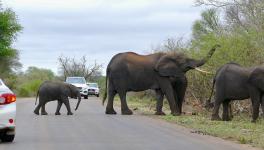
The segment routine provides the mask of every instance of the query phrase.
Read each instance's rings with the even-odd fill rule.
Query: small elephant
[[[219,68],[214,78],[213,85],[210,98],[207,102],[207,106],[213,106],[213,111],[212,115],[211,120],[221,120],[219,116],[219,108],[222,103],[223,105],[223,109],[222,120],[227,121],[231,120],[230,119],[229,112],[229,104],[231,100],[242,100],[250,98],[252,103],[253,109],[252,122],[255,122],[259,115],[259,111],[260,101],[262,104],[262,110],[264,110],[264,102],[263,98],[264,86],[264,66],[252,67],[246,68],[242,67],[238,64],[234,63],[228,63]],[[213,105],[212,105],[211,101],[210,103],[214,87],[215,85],[215,100]]]
[[[35,114],[39,115],[39,110],[41,107],[41,115],[47,115],[47,113],[45,109],[45,105],[47,102],[56,100],[59,102],[58,103],[55,115],[60,115],[60,109],[62,105],[62,103],[65,104],[66,107],[68,112],[67,111],[67,115],[73,115],[73,113],[71,111],[70,105],[68,97],[74,98],[78,98],[78,101],[75,110],[77,110],[79,106],[81,100],[81,96],[80,92],[77,87],[76,87],[73,85],[67,83],[50,81],[44,81],[40,86],[38,90],[35,104],[37,103],[37,99],[39,95],[39,103],[35,109],[34,112]]]
[[[134,113],[128,108],[126,100],[126,93],[130,91],[142,91],[150,89],[155,90],[162,94],[158,95],[165,95],[169,103],[171,114],[176,115],[180,115],[181,111],[182,103],[185,91],[187,84],[182,80],[186,80],[185,73],[188,71],[194,69],[203,65],[209,60],[219,45],[215,45],[208,53],[203,59],[198,60],[186,57],[186,56],[180,53],[156,53],[148,55],[140,55],[132,52],[120,53],[114,56],[113,57],[107,67],[106,74],[106,87],[105,94],[103,100],[103,104],[106,99],[108,95],[108,100],[105,113],[108,114],[116,114],[116,113],[113,107],[113,102],[115,94],[119,94],[121,101],[121,113],[128,116]],[[176,85],[176,91],[171,83],[171,78],[173,78],[178,82],[183,83],[183,85]]]

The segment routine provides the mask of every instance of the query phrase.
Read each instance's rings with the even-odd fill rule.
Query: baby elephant
[[[70,105],[68,97],[74,98],[78,98],[78,102],[76,106],[75,110],[77,110],[81,100],[81,95],[78,89],[78,88],[73,85],[61,82],[47,81],[46,81],[41,84],[37,93],[37,95],[35,104],[36,106],[38,95],[39,97],[39,103],[35,109],[34,112],[35,114],[39,115],[39,110],[41,107],[41,115],[47,115],[47,113],[45,109],[45,105],[47,102],[57,100],[58,102],[57,109],[55,115],[60,115],[60,109],[62,105],[62,103],[64,103],[67,109],[67,115],[73,115],[72,111],[71,113]]]

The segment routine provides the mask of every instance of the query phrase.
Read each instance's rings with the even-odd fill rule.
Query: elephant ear
[[[69,84],[66,86],[68,87],[70,92],[70,96],[73,97],[74,96],[74,92],[75,90],[73,89],[77,88],[73,85]]]
[[[181,69],[173,59],[168,56],[164,56],[160,58],[160,59],[155,66],[155,70],[157,71],[160,76],[169,77],[175,77],[183,75],[183,73]]]

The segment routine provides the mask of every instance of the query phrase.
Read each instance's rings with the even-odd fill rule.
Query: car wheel
[[[4,142],[12,142],[14,139],[15,135],[10,135],[4,134],[1,139],[3,143]]]
[[[84,99],[88,99],[88,95],[86,95],[85,94]]]
[[[99,94],[95,95],[98,97],[99,97]]]

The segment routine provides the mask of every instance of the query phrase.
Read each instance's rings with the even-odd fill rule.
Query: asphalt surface
[[[79,110],[75,111],[73,116],[67,116],[65,106],[63,106],[61,111],[62,115],[58,117],[54,115],[57,102],[48,103],[46,107],[49,116],[38,116],[33,114],[34,106],[34,98],[18,99],[17,104],[17,127],[15,141],[12,143],[0,143],[0,150],[231,150],[254,149],[245,145],[236,144],[217,138],[191,133],[190,130],[161,120],[150,118],[145,116],[137,115],[128,116],[120,115],[120,110],[118,115],[104,115],[104,108],[101,104],[101,100],[90,96],[88,100],[83,100],[80,105]],[[71,105],[72,109],[76,107],[77,100],[71,100]]]

